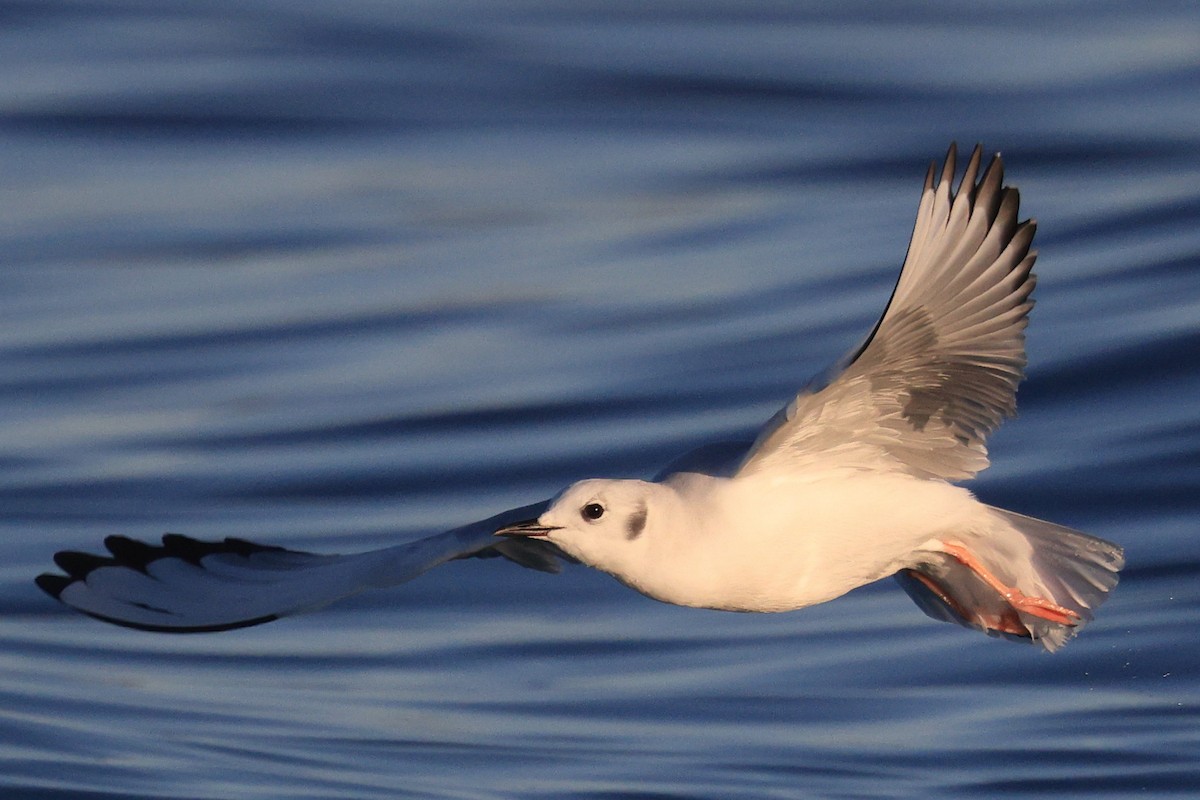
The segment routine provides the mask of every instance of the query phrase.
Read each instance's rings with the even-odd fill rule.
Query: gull
[[[864,342],[806,386],[748,442],[711,444],[675,460],[651,480],[588,479],[572,484],[553,498],[420,539],[358,554],[325,556],[231,538],[211,542],[168,533],[157,546],[119,535],[105,538],[106,556],[64,550],[54,556],[61,573],[40,574],[36,584],[66,605],[92,617],[131,628],[162,632],[207,632],[245,627],[314,609],[364,590],[401,584],[453,559],[499,556],[533,569],[557,573],[564,559],[597,568],[652,599],[682,606],[745,612],[785,612],[832,600],[858,587],[892,575],[926,614],[1001,638],[1030,642],[1053,652],[1081,629],[1117,583],[1124,560],[1120,546],[1059,525],[984,504],[959,485],[989,465],[985,440],[1015,409],[1015,393],[1026,363],[1024,339],[1034,282],[1033,220],[1018,221],[1019,191],[1003,184],[1003,162],[997,153],[981,176],[977,145],[955,190],[956,149],[952,144],[939,177],[936,162],[929,166],[908,251],[886,310]]]

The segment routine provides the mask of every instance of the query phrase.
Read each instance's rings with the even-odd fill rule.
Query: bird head
[[[569,555],[591,566],[619,575],[623,572],[622,566],[646,532],[650,515],[650,502],[658,486],[644,481],[590,479],[575,483],[562,492],[539,518],[509,524],[496,531],[496,535],[544,539],[556,545]]]

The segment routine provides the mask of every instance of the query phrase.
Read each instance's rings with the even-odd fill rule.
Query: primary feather
[[[1015,411],[1015,393],[1025,365],[1024,335],[1035,279],[1031,271],[1036,255],[1030,248],[1036,224],[1017,221],[1018,190],[1002,186],[1003,172],[1000,156],[994,158],[977,186],[981,149],[974,150],[957,193],[952,192],[956,150],[951,147],[940,180],[934,185],[934,166],[929,169],[908,253],[889,305],[868,340],[842,360],[832,374],[806,388],[768,423],[742,464],[740,474],[807,463],[875,470],[903,470],[917,477],[956,480],[970,478],[988,465],[985,438]]]
[[[106,538],[107,557],[63,550],[54,559],[65,575],[49,573],[38,576],[37,583],[44,591],[87,615],[122,626],[157,632],[211,632],[251,626],[292,614],[312,610],[370,588],[385,587],[407,582],[440,564],[459,558],[502,556],[529,568],[557,572],[562,554],[550,543],[519,540],[497,541],[493,534],[497,528],[545,509],[545,502],[515,509],[475,523],[404,544],[353,555],[323,555],[261,545],[233,538],[218,542],[203,542],[175,534],[164,535],[161,547],[118,536]]]

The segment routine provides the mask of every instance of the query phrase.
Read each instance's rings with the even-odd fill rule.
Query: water
[[[1195,642],[1200,569],[1200,17],[1189,3],[936,5],[889,11],[871,4],[202,2],[94,2],[7,3],[0,10],[0,164],[0,788],[5,798],[734,798],[1191,797],[1200,781],[1200,649]],[[1130,562],[1115,596],[1084,635],[1053,657],[926,620],[890,581],[794,615],[734,615],[661,606],[581,567],[554,578],[493,561],[454,563],[406,586],[263,627],[213,636],[169,637],[119,630],[67,613],[31,584],[58,548],[94,549],[106,534],[236,536],[303,549],[346,552],[384,545],[541,498],[580,476],[648,474],[689,445],[749,431],[869,328],[887,297],[909,233],[924,166],[953,140],[1003,150],[1028,214],[1039,218],[1040,277],[1020,417],[992,438],[995,465],[972,485],[984,499],[1123,542]]]

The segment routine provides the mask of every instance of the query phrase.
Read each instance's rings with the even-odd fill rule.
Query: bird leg
[[[1008,586],[993,574],[964,546],[949,542],[942,542],[943,551],[973,572],[990,587],[997,592],[1017,611],[1058,624],[1072,627],[1079,623],[1080,617],[1076,612],[1056,604],[1045,598],[1026,595],[1017,588]]]
[[[906,570],[906,574],[918,581],[945,604],[966,623],[976,625],[987,631],[997,631],[1029,639],[1029,632],[1021,622],[1015,610],[1010,607],[1005,609],[1004,613],[997,615],[990,614],[980,609],[968,608],[961,603],[946,589],[932,577],[914,569]]]

